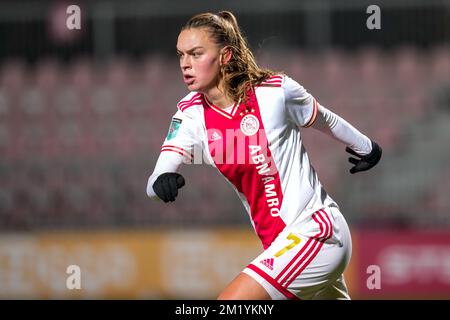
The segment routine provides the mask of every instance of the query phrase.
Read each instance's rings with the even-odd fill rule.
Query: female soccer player
[[[251,222],[265,249],[219,294],[219,299],[350,299],[342,274],[351,257],[351,238],[347,224],[337,205],[323,188],[302,144],[300,128],[313,127],[337,139],[347,146],[346,150],[356,157],[348,158],[352,164],[351,173],[367,170],[376,165],[381,157],[381,148],[347,122],[323,106],[298,83],[286,75],[259,68],[241,33],[234,15],[226,10],[217,14],[205,13],[192,17],[182,29],[178,37],[177,48],[184,82],[191,92],[179,102],[153,173],[148,179],[147,193],[150,198],[158,197],[165,202],[174,201],[186,181],[177,171],[182,162],[198,163],[204,160],[216,167],[235,189],[250,217]]]

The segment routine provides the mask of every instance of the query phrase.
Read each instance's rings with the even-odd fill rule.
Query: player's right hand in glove
[[[185,179],[181,174],[174,172],[167,172],[158,176],[156,180],[153,185],[153,189],[158,197],[166,203],[170,201],[170,203],[174,201],[178,194],[178,189],[182,188],[185,184]]]
[[[350,148],[346,146],[346,151],[351,154],[358,158],[348,157],[348,161],[354,165],[350,170],[350,173],[353,174],[361,171],[365,171],[370,169],[376,165],[379,161],[381,159],[382,151],[381,147],[375,142],[371,141],[372,145],[372,149],[370,153],[366,155],[362,156],[358,154]]]

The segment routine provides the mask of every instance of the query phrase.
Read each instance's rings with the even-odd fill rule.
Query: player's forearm
[[[153,199],[157,199],[158,198],[153,188],[153,184],[160,175],[166,172],[177,172],[178,168],[182,164],[184,157],[174,152],[166,151],[161,153],[156,164],[153,172],[150,176],[147,183],[146,192],[149,197]]]
[[[364,155],[369,154],[372,149],[371,140],[345,120],[323,106],[319,105],[317,118],[313,126],[315,128],[335,138],[349,147],[359,154]]]

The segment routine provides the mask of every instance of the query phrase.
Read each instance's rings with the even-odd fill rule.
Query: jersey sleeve
[[[304,127],[310,127],[315,121],[317,116],[318,108],[318,104],[315,98],[311,94],[306,91],[306,89],[297,82],[286,75],[282,86],[284,91],[285,98],[285,102],[289,118],[295,123],[299,126]]]
[[[161,148],[161,152],[157,161],[153,172],[150,176],[147,183],[147,195],[152,198],[156,197],[153,188],[153,184],[159,175],[166,172],[177,172],[182,163],[192,163],[195,148],[201,144],[196,133],[196,128],[195,121],[184,114],[182,111],[178,110],[176,114],[172,118],[167,135]]]
[[[161,148],[161,153],[167,152],[171,153],[175,153],[179,155],[185,163],[191,163],[193,159],[194,146],[199,144],[198,134],[196,134],[196,126],[195,121],[191,118],[185,115],[182,111],[178,110],[176,114],[172,117],[168,132],[164,142]]]

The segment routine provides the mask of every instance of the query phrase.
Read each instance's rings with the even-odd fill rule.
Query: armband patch
[[[173,139],[177,134],[182,121],[181,119],[176,118],[172,118],[172,119],[166,139],[169,140]]]

